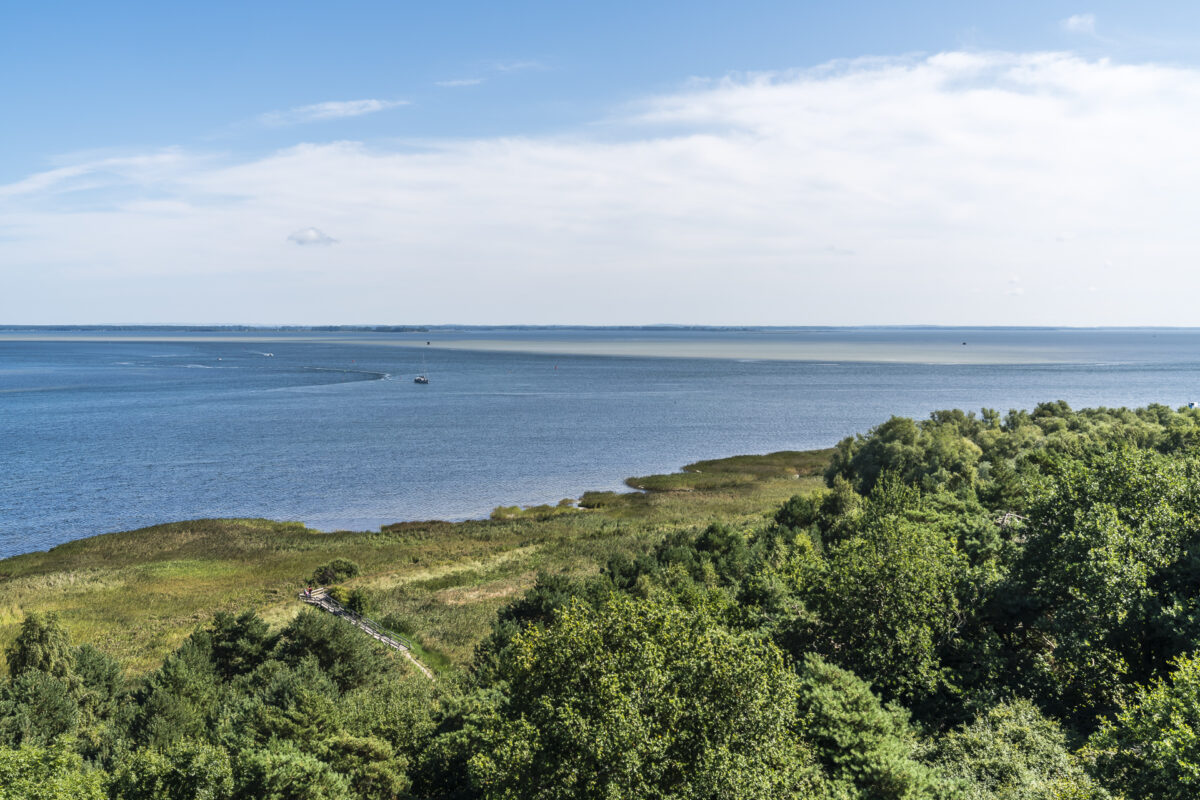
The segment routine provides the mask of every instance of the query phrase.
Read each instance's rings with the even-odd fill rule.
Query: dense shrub
[[[1123,704],[1115,718],[1109,720],[1092,736],[1083,752],[1101,782],[1114,792],[1130,797],[1155,798],[1159,800],[1181,800],[1200,797],[1200,654],[1178,659],[1170,676],[1141,689],[1127,702]]]
[[[313,573],[310,582],[320,586],[326,586],[344,581],[359,575],[360,571],[359,565],[353,561],[343,558],[336,558],[316,568]]]

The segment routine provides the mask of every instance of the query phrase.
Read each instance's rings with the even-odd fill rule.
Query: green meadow
[[[134,675],[150,671],[216,612],[253,610],[270,623],[281,626],[301,611],[296,596],[316,567],[340,556],[358,563],[362,572],[344,585],[365,591],[373,616],[415,640],[425,661],[436,669],[465,664],[476,645],[490,630],[497,611],[532,586],[539,571],[584,575],[595,572],[615,553],[645,550],[671,531],[696,529],[717,520],[747,527],[763,523],[790,496],[818,488],[832,450],[733,457],[688,465],[680,473],[629,478],[631,493],[584,492],[577,505],[499,508],[489,520],[402,522],[371,532],[319,533],[298,523],[253,519],[213,519],[179,522],[89,538],[0,561],[0,654],[9,646],[28,612],[55,612],[75,643],[88,642],[120,661]]]

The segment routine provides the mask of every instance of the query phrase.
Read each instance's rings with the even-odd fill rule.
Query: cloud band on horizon
[[[397,148],[342,142],[301,144],[252,160],[215,162],[209,154],[180,153],[151,170],[83,164],[0,188],[0,206],[8,220],[0,242],[0,260],[88,282],[149,280],[157,285],[222,268],[254,297],[291,263],[279,237],[303,219],[322,219],[339,232],[336,273],[310,273],[309,317],[383,319],[397,294],[419,297],[431,320],[579,322],[1119,324],[1195,322],[1190,302],[1200,248],[1190,217],[1200,173],[1191,142],[1200,120],[1200,69],[1091,60],[1068,53],[947,53],[921,58],[861,58],[793,72],[749,74],[696,83],[679,92],[645,98],[611,119],[566,135],[435,141]],[[1038,275],[1009,294],[1009,274]],[[558,302],[569,289],[576,302]]]

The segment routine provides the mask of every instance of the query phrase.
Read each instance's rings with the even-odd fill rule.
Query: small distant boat
[[[416,376],[414,379],[414,384],[429,384],[430,382],[427,376],[425,353],[422,350],[422,373]],[[427,341],[426,344],[427,346],[431,343]]]

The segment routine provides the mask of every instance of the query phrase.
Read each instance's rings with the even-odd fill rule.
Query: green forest
[[[630,479],[644,493],[590,493],[574,506],[502,509],[489,521],[418,528],[402,526],[327,541],[277,532],[274,548],[292,589],[333,582],[346,602],[428,647],[416,653],[438,672],[432,681],[344,621],[289,601],[227,604],[195,617],[178,638],[117,645],[118,635],[87,639],[86,610],[22,603],[5,645],[6,674],[0,680],[0,800],[351,800],[499,798],[557,800],[818,798],[822,800],[1200,798],[1200,411],[1167,408],[1073,410],[1059,401],[1024,411],[940,411],[921,421],[895,417],[818,455],[711,462],[676,476]],[[442,565],[419,584],[383,577],[394,561],[412,569],[432,549],[459,540],[516,562],[511,592],[485,592],[501,567],[472,566],[475,583],[435,610],[432,597],[449,585]],[[41,598],[88,590],[83,580],[50,579],[52,568],[104,543],[0,562],[0,593],[36,578]],[[484,626],[455,646],[451,634],[422,639],[422,629],[472,607]],[[138,611],[132,605],[111,623],[137,627]],[[824,480],[805,479],[811,461]]]

